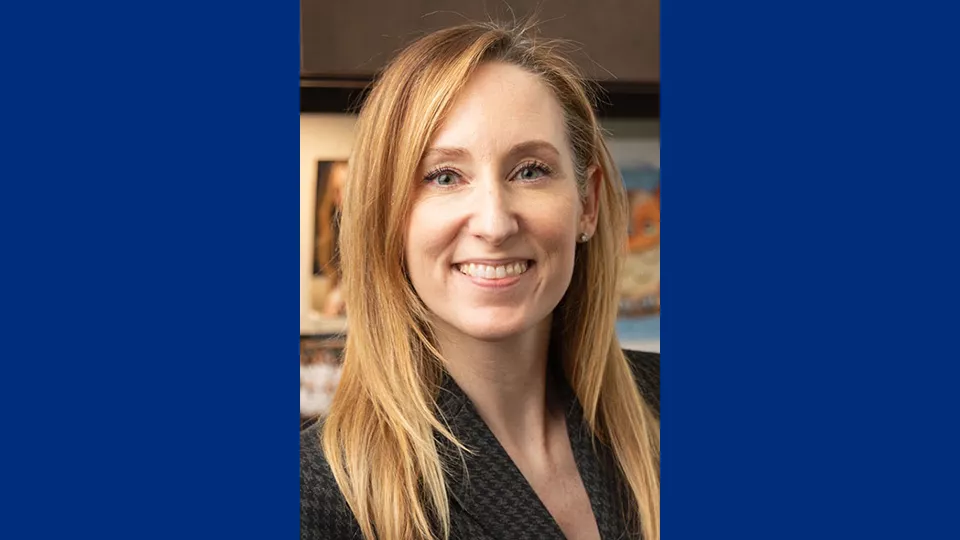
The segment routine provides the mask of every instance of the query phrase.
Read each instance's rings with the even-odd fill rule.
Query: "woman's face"
[[[596,215],[595,180],[592,176],[585,202],[579,196],[562,110],[551,90],[532,74],[512,65],[492,63],[482,65],[468,82],[428,148],[416,179],[418,190],[407,230],[405,256],[412,284],[442,330],[487,341],[513,337],[539,325],[549,325],[549,317],[571,283],[577,237],[582,233],[593,234]]]

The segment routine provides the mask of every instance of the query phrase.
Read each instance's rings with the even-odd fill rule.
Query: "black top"
[[[452,529],[451,538],[492,540],[525,539],[565,539],[562,531],[526,480],[478,414],[469,399],[450,377],[446,377],[438,404],[455,436],[475,453],[464,453],[469,484],[463,480],[463,469],[458,456],[447,477]],[[362,539],[360,529],[341,494],[319,444],[319,423],[301,432],[301,540]],[[624,485],[607,447],[591,437],[583,420],[580,404],[567,386],[567,424],[572,450],[592,507],[601,538],[607,540],[626,538],[623,505],[627,499]],[[644,399],[659,416],[659,354],[625,351]],[[457,455],[446,438],[438,437],[441,455]]]

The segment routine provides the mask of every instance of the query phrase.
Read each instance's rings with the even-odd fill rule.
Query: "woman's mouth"
[[[532,261],[518,261],[499,265],[493,265],[473,263],[461,263],[454,266],[463,274],[472,277],[493,280],[503,279],[520,276],[527,271]]]

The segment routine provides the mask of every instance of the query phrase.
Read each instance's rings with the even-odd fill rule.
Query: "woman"
[[[626,241],[626,199],[622,181],[612,162],[586,90],[573,65],[526,29],[512,30],[489,24],[471,24],[428,34],[401,52],[375,83],[361,113],[345,192],[341,231],[342,274],[349,324],[342,378],[326,421],[301,435],[301,538],[577,538],[659,538],[659,356],[640,353],[623,354],[615,334],[618,283]]]

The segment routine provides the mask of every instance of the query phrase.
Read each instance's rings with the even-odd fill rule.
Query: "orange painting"
[[[659,168],[651,166],[623,170],[623,174],[628,193],[630,208],[627,254],[620,304],[620,315],[628,317],[658,314],[660,310],[660,197]]]

